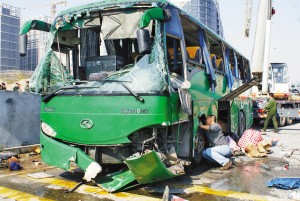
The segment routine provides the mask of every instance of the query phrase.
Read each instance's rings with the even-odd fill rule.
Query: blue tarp
[[[288,190],[300,188],[300,178],[277,178],[275,179],[274,179],[268,182],[268,187],[274,187],[276,188]]]
[[[205,34],[203,29],[200,29],[199,32],[200,46],[203,52],[203,56],[204,62],[206,66],[206,71],[209,76],[210,80],[211,87],[213,92],[215,92],[216,81],[215,72],[213,68],[212,62],[210,58],[210,56],[206,43],[205,38]]]

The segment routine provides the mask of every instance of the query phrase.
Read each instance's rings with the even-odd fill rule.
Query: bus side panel
[[[250,128],[252,126],[253,122],[253,105],[251,99],[248,99],[244,101],[245,105],[244,103],[244,107],[243,107],[245,112],[244,112],[246,119],[246,129]]]
[[[232,100],[231,111],[230,109],[231,113],[231,132],[237,133],[238,129],[238,122],[240,107],[240,101],[238,100],[234,100],[233,102]]]

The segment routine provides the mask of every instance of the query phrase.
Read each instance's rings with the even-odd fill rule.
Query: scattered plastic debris
[[[188,200],[181,198],[177,196],[173,195],[170,194],[170,191],[168,186],[166,186],[163,194],[162,201],[188,201]]]
[[[14,156],[12,156],[12,157],[8,159],[9,168],[12,172],[13,171],[21,170],[22,168],[20,160]]]
[[[40,148],[36,148],[38,149],[35,149],[35,153],[40,154],[41,152]]]

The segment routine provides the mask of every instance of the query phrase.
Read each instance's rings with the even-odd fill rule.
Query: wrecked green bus
[[[182,10],[165,0],[105,0],[62,11],[51,24],[36,20],[26,21],[20,32],[20,54],[25,57],[27,49],[27,34],[30,30],[49,31],[45,53],[32,77],[30,85],[31,90],[42,95],[40,140],[42,160],[48,164],[68,170],[73,162],[85,172],[84,177],[86,181],[94,180],[107,191],[113,192],[132,185],[149,183],[171,178],[184,173],[184,166],[200,163],[204,146],[203,133],[198,127],[199,121],[212,113],[216,115],[225,132],[239,134],[252,125],[252,102],[248,95],[246,84],[251,82],[251,75],[249,61],[211,30]],[[125,164],[124,168],[110,176],[96,177],[102,170],[103,164]]]

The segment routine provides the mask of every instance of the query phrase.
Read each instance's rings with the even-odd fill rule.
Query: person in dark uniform
[[[267,105],[264,109],[264,111],[267,111],[268,113],[266,118],[264,122],[264,126],[262,130],[262,132],[265,132],[271,120],[273,121],[273,124],[275,129],[275,133],[279,133],[277,119],[276,120],[277,108],[277,104],[275,99],[274,98],[274,94],[272,93],[270,93],[270,98]]]

